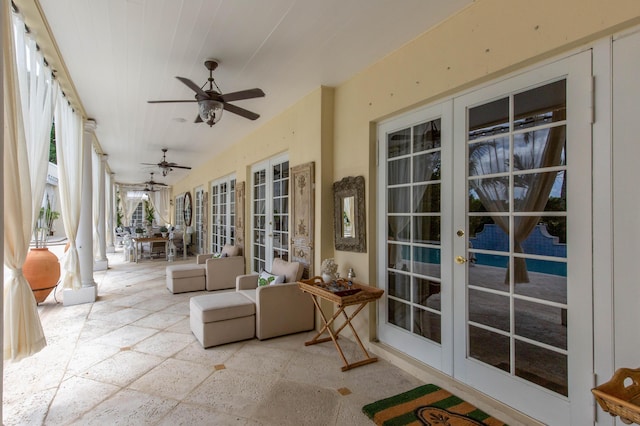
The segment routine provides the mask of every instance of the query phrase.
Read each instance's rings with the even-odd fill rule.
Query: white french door
[[[220,253],[225,244],[235,244],[235,191],[236,179],[235,175],[231,175],[212,182],[210,188],[211,210],[211,234],[210,247],[211,253]]]
[[[175,197],[175,212],[174,210],[175,225],[176,229],[180,230],[184,230],[184,202],[185,194],[183,193]]]
[[[384,319],[379,331],[379,339],[448,374],[453,373],[451,243],[446,231],[451,228],[452,154],[451,105],[450,101],[435,106],[418,110],[380,126],[379,134],[384,136],[384,147],[380,149],[382,169],[378,176],[378,186],[385,189],[386,197],[379,197],[379,210],[388,212],[380,217],[379,229],[385,229],[379,235],[381,266],[377,282],[386,282],[386,295],[379,305],[380,317]]]
[[[381,261],[378,278],[387,291],[379,306],[379,334],[380,340],[539,420],[552,425],[581,425],[593,423],[590,390],[593,374],[593,347],[591,259],[591,53],[585,52],[459,96],[430,108],[422,109],[380,125],[379,187],[386,196],[379,204],[381,234],[378,245]],[[439,139],[432,136],[437,128]]]
[[[275,258],[289,259],[289,162],[286,154],[252,166],[252,172],[251,193],[252,197],[251,222],[251,267],[253,272],[259,272],[264,269],[270,271],[272,263]]]
[[[194,190],[195,197],[194,202],[195,206],[194,211],[194,223],[195,227],[193,236],[194,240],[192,243],[195,248],[196,253],[200,254],[204,253],[205,238],[204,213],[205,208],[204,201],[204,194],[205,192],[203,187],[199,187]]]

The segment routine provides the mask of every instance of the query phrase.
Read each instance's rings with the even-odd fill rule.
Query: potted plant
[[[122,232],[123,228],[123,215],[122,211],[118,206],[118,209],[116,213],[116,229],[119,231],[117,232]]]
[[[136,236],[139,238],[141,238],[143,235],[145,231],[143,227],[137,226],[135,230]]]
[[[160,226],[160,231],[163,238],[166,238],[168,232],[168,228],[166,226],[162,226],[161,228]]]
[[[34,227],[34,237],[35,247],[30,250],[23,266],[23,273],[30,285],[37,303],[42,303],[56,286],[60,276],[60,265],[57,256],[49,251],[47,247],[48,238],[52,233],[52,228],[54,220],[60,217],[60,213],[52,210],[47,200],[47,206],[41,208],[39,216]]]
[[[144,202],[145,218],[146,221],[149,226],[152,226],[153,222],[155,219],[155,211],[152,205],[149,201],[145,200]]]

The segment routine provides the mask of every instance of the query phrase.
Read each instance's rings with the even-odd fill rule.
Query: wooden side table
[[[332,340],[344,363],[341,371],[345,371],[377,361],[377,357],[371,357],[362,343],[351,322],[356,316],[367,304],[380,298],[383,294],[384,290],[358,283],[348,286],[346,281],[342,280],[338,282],[341,289],[336,289],[326,285],[320,276],[307,280],[299,281],[298,286],[304,292],[310,294],[324,324],[320,331],[310,341],[304,342],[307,346]],[[340,333],[346,326],[349,326],[365,358],[357,362],[349,363],[346,358],[337,340]],[[338,309],[328,321],[320,306],[319,299],[325,299],[335,304]],[[333,332],[331,326],[341,314],[346,321]],[[345,307],[358,305],[355,311],[349,315],[345,312]],[[330,337],[319,338],[326,331]]]
[[[132,239],[134,246],[134,255],[136,264],[139,261],[138,256],[140,256],[143,251],[142,246],[143,243],[164,242],[165,244],[165,258],[168,258],[168,247],[169,239],[165,237],[136,237]],[[140,247],[140,252],[139,254],[138,247]]]

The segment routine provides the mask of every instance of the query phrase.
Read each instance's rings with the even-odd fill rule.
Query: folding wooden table
[[[311,296],[324,324],[320,331],[310,341],[304,342],[307,346],[332,340],[344,363],[341,371],[345,371],[377,361],[377,357],[371,357],[362,343],[351,322],[355,317],[367,304],[380,298],[383,294],[384,290],[357,283],[350,285],[344,280],[338,280],[337,285],[325,284],[320,276],[298,282],[299,288]],[[351,363],[348,362],[337,340],[340,333],[347,325],[349,326],[366,359]],[[335,304],[338,309],[328,321],[321,308],[319,299],[327,300]],[[345,322],[333,332],[331,327],[340,315],[344,316]],[[349,315],[345,312],[345,307],[358,305],[354,312]],[[319,338],[326,331],[330,337]]]

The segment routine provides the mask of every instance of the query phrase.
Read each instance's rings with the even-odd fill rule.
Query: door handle
[[[462,256],[456,256],[455,258],[455,262],[458,264],[463,264],[467,262],[469,260]]]

